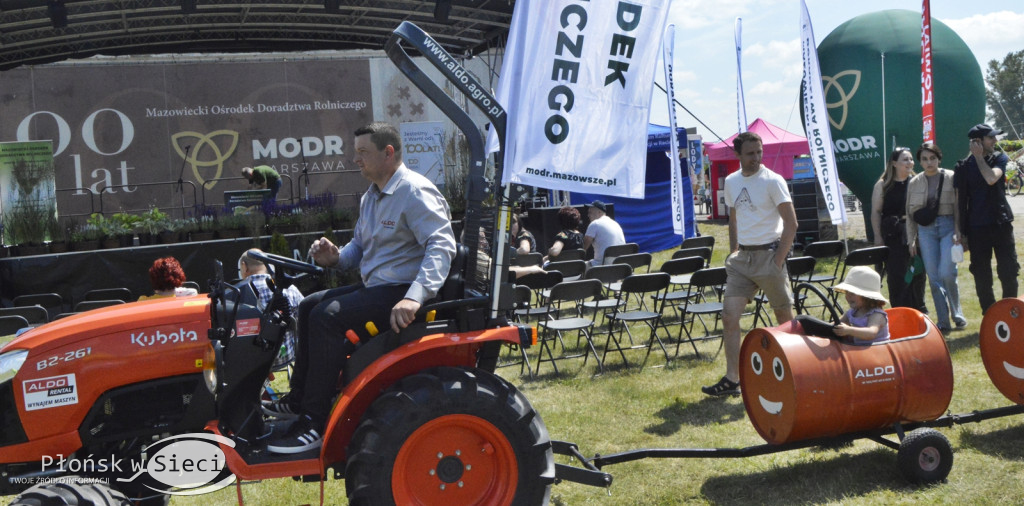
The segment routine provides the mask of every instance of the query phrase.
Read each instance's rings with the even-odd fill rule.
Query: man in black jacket
[[[1012,224],[1013,213],[1005,198],[1005,170],[1009,160],[1006,154],[995,151],[996,137],[1004,132],[985,124],[978,124],[969,131],[970,155],[957,163],[954,176],[961,222],[960,230],[966,238],[970,254],[970,271],[974,277],[977,294],[983,314],[995,301],[991,263],[994,252],[1004,298],[1018,296],[1018,264]]]

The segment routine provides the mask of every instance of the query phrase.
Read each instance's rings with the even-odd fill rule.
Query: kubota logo
[[[165,333],[159,330],[152,334],[148,334],[144,332],[136,333],[131,333],[131,344],[138,345],[144,347],[189,341],[193,342],[198,340],[198,335],[196,331],[192,330],[186,331],[183,327],[178,330]]]
[[[837,130],[842,130],[849,115],[849,103],[858,90],[861,80],[861,70],[847,70],[838,73],[833,76],[822,76],[824,87],[823,91],[826,101],[826,106],[829,111],[829,121]],[[840,109],[839,121],[834,120],[832,109]],[[849,87],[848,91],[842,84],[844,83]],[[829,100],[834,96],[836,100]]]
[[[187,131],[177,133],[172,136],[172,144],[175,150],[191,167],[196,180],[208,190],[213,188],[222,174],[224,162],[234,154],[238,144],[238,132],[227,130],[218,130],[205,135],[199,132]],[[182,139],[186,140],[186,145],[191,145],[192,149],[188,151],[181,146]],[[217,143],[218,137],[223,142],[223,146]]]

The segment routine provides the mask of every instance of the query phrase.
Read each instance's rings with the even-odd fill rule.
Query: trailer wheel
[[[898,466],[901,472],[908,481],[915,484],[928,484],[945,480],[951,470],[953,462],[953,454],[951,446],[947,438],[937,430],[931,429],[918,429],[909,433],[900,444],[897,455]]]
[[[355,432],[347,452],[346,489],[350,503],[358,505],[396,504],[547,504],[554,477],[553,454],[546,427],[523,394],[502,379],[484,371],[455,368],[435,368],[401,379],[374,401]]]
[[[73,476],[61,477],[62,482],[44,483],[34,485],[17,496],[11,504],[30,506],[130,506],[131,502],[120,492],[101,482],[86,482],[81,478]]]

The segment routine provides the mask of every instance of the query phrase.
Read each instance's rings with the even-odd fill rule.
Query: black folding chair
[[[627,254],[616,257],[612,264],[625,264],[630,265],[634,273],[638,273],[642,268],[645,273],[648,272],[652,259],[652,253],[641,252],[639,253]]]
[[[639,252],[639,245],[635,243],[626,243],[621,245],[615,245],[607,247],[604,252],[604,256],[602,262],[603,265],[613,264],[616,257],[623,255],[631,254]]]
[[[525,323],[524,318],[529,315],[528,311],[531,307],[532,291],[529,287],[522,285],[515,285],[513,292],[513,307],[511,316],[513,320],[518,323]],[[515,358],[509,357],[503,357],[495,367],[498,368],[520,365],[520,376],[525,370],[532,380],[533,375],[526,351],[526,350],[517,344],[508,343],[508,347],[512,354],[519,355]]]
[[[585,310],[593,310],[595,314],[595,321],[598,313],[603,315],[608,311],[618,306],[620,303],[618,296],[618,292],[621,285],[621,281],[632,274],[632,268],[625,264],[615,264],[613,265],[605,265],[592,267],[585,272],[584,279],[595,279],[601,282],[604,289],[604,297],[598,300],[594,300],[584,301],[581,307]]]
[[[703,236],[697,236],[684,239],[679,249],[684,249],[700,247],[707,247],[713,249],[715,242],[715,237],[710,235]]]
[[[693,273],[690,278],[689,290],[693,293],[693,297],[685,297],[680,311],[681,325],[677,341],[676,356],[678,356],[679,346],[683,340],[682,335],[684,331],[698,358],[700,355],[695,343],[699,341],[714,339],[722,336],[712,336],[710,330],[704,320],[704,316],[715,315],[715,323],[711,328],[716,330],[723,311],[722,292],[716,288],[725,284],[727,276],[725,266],[715,268],[705,268]],[[704,335],[700,337],[693,337],[693,327],[698,320],[704,329]],[[710,299],[707,295],[709,290],[714,295],[714,299]],[[689,328],[685,325],[685,320],[689,320]]]
[[[595,279],[560,282],[551,289],[548,302],[554,310],[551,314],[552,318],[538,323],[541,334],[538,338],[540,345],[536,371],[539,375],[541,363],[551,362],[556,374],[558,374],[556,361],[584,356],[584,366],[588,358],[588,351],[593,354],[598,363],[600,372],[604,371],[592,339],[592,330],[595,324],[595,316],[585,317],[579,305],[583,301],[600,299],[603,295],[603,284]],[[577,349],[582,339],[586,340],[586,348],[580,353],[568,354],[561,332],[577,331]],[[557,357],[553,354],[554,342],[557,339],[562,348],[562,354]],[[546,350],[548,358],[543,358]]]
[[[576,280],[582,277],[587,267],[587,263],[582,260],[560,260],[559,261],[551,262],[544,266],[544,270],[549,271],[556,271],[562,273],[562,281],[571,281]]]
[[[49,321],[49,316],[47,310],[37,304],[30,306],[18,306],[6,308],[0,308],[0,316],[6,316],[15,315],[24,318],[30,326],[40,325]]]
[[[21,329],[25,328],[30,326],[29,322],[22,316],[14,314],[0,316],[0,337],[14,335]]]
[[[840,266],[845,247],[842,241],[834,240],[836,241],[820,241],[808,244],[803,247],[803,255],[814,257],[816,260],[815,272],[810,275],[808,282],[814,283],[820,285],[823,289],[828,290],[835,282],[839,275]],[[823,260],[834,259],[835,263],[831,273],[827,271],[821,272],[817,269],[823,264]]]
[[[684,258],[672,259],[662,264],[658,271],[670,274],[670,289],[673,287],[681,287],[681,289],[667,292],[662,296],[661,303],[662,314],[666,306],[670,306],[679,318],[679,324],[682,325],[683,321],[678,310],[678,305],[685,298],[693,297],[696,294],[687,288],[692,274],[704,267],[704,260],[699,257],[688,257]]]
[[[574,249],[563,249],[557,257],[553,259],[558,261],[579,260],[585,260],[586,256],[585,250],[578,248]]]
[[[107,288],[105,289],[96,289],[87,291],[83,297],[82,301],[119,300],[123,302],[130,302],[136,300],[132,293],[128,288]]]
[[[197,293],[202,293],[202,290],[198,282],[192,281],[185,281],[182,285],[183,288],[191,288],[195,289]]]
[[[74,312],[78,313],[115,305],[124,304],[124,301],[116,299],[111,299],[107,300],[88,300],[80,302],[74,307]]]
[[[539,252],[528,252],[530,253],[516,255],[515,260],[517,266],[525,267],[537,265],[541,265],[543,261],[543,255]]]
[[[538,319],[547,317],[550,311],[543,298],[543,292],[562,282],[562,273],[555,271],[545,271],[525,275],[516,280],[517,284],[528,287],[533,293],[532,299],[535,302],[524,308],[515,310],[515,316],[523,322],[532,318]]]
[[[30,306],[37,305],[44,308],[50,316],[49,319],[52,320],[54,315],[58,314],[64,311],[64,300],[58,293],[41,293],[39,294],[29,294],[16,296],[12,302],[14,306]]]
[[[710,264],[712,256],[712,249],[709,247],[696,247],[692,248],[689,248],[677,250],[673,252],[672,259],[685,258],[695,256],[701,257],[705,262],[704,267],[710,267]]]
[[[665,328],[661,316],[660,307],[656,302],[661,299],[658,293],[667,291],[671,277],[666,273],[660,272],[647,274],[635,274],[623,279],[618,298],[622,303],[631,296],[636,296],[642,303],[640,308],[633,310],[620,310],[624,305],[617,306],[607,317],[609,322],[608,335],[601,361],[603,365],[609,351],[619,351],[624,363],[628,364],[624,350],[646,348],[645,363],[656,341],[660,345],[667,363],[670,359],[666,347],[657,332],[658,327]],[[641,322],[647,325],[650,332],[649,338],[646,344],[635,345],[628,325]],[[653,294],[654,307],[646,308],[643,301]],[[629,346],[623,346],[623,333],[629,338]],[[616,336],[616,326],[619,330]]]

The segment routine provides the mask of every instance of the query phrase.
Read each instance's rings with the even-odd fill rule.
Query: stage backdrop
[[[238,170],[247,165],[268,165],[290,178],[278,198],[286,200],[306,194],[299,184],[304,169],[310,173],[309,194],[333,191],[344,206],[356,207],[359,196],[369,185],[353,163],[349,147],[354,129],[375,119],[398,125],[411,122],[442,122],[448,133],[453,131],[446,117],[379,52],[310,54],[300,59],[292,55],[98,58],[15,69],[0,73],[0,141],[53,140],[59,214],[85,214],[98,209],[102,190],[104,212],[143,211],[152,206],[167,209],[183,205],[181,195],[173,193],[171,186],[154,184],[182,179],[206,190],[207,204],[223,204],[222,191],[246,188]],[[477,75],[488,75],[482,57],[465,62]],[[483,114],[470,110],[471,116],[483,125]],[[192,207],[191,190],[186,192],[185,205]],[[428,67],[428,76],[439,73]]]

